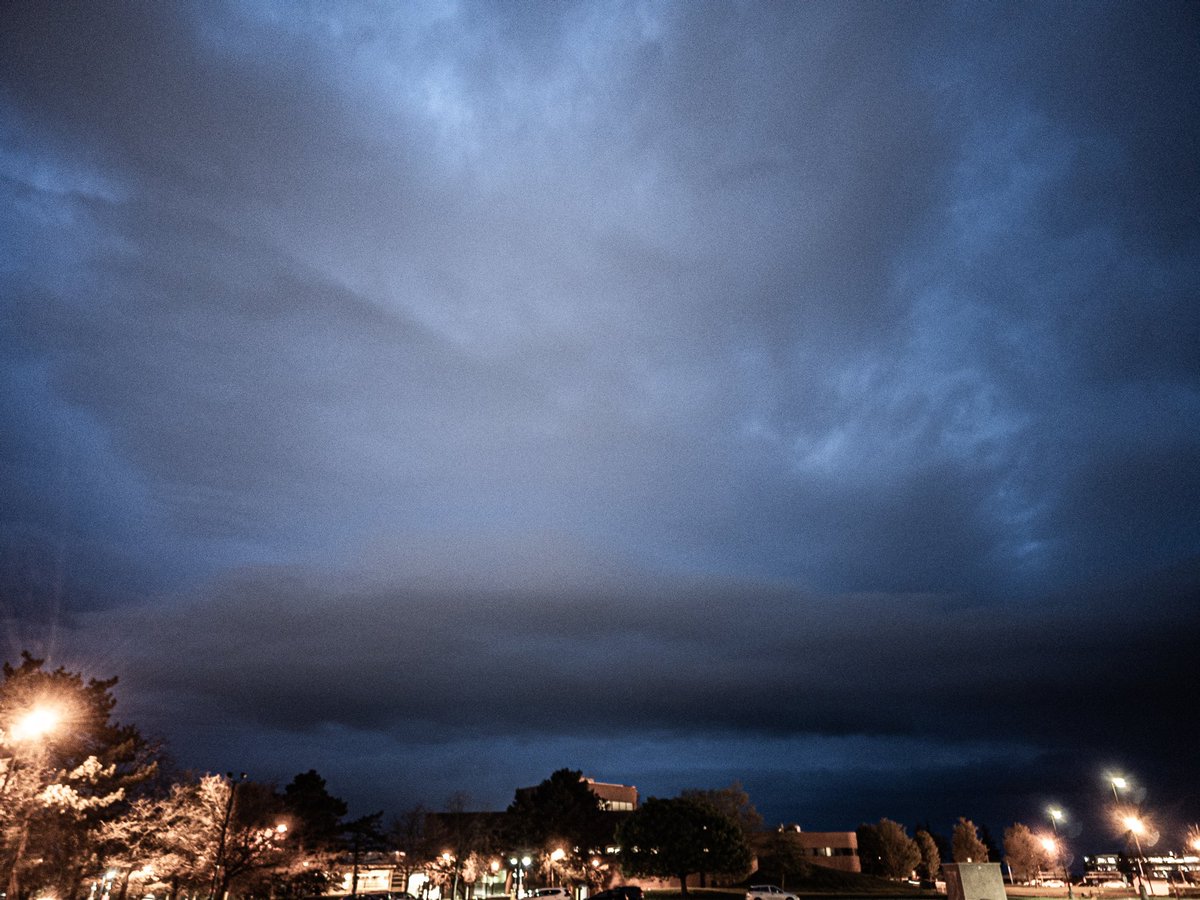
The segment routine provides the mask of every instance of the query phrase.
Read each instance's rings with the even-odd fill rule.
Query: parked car
[[[573,900],[571,889],[564,887],[546,887],[535,889],[526,896],[530,898],[536,898],[536,900]]]
[[[799,900],[796,894],[787,892],[776,886],[772,885],[751,885],[748,890],[746,896],[746,900]]]
[[[599,892],[591,896],[588,900],[643,900],[644,895],[642,887],[629,885],[616,887]]]

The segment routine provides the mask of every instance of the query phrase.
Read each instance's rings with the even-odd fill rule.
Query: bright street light
[[[0,794],[8,794],[10,780],[18,767],[17,742],[35,742],[56,729],[62,717],[60,710],[52,705],[35,706],[11,725],[8,732],[10,741],[15,745],[11,747],[11,755],[7,762],[3,781],[0,785]],[[28,835],[30,816],[27,812],[20,821],[15,854],[11,857],[6,896],[13,898],[20,897],[19,873]]]
[[[13,739],[23,741],[35,740],[54,730],[58,725],[61,719],[61,713],[56,708],[47,706],[40,706],[34,708],[14,724],[10,733]]]
[[[1135,816],[1127,816],[1122,819],[1122,824],[1133,837],[1137,853],[1137,861],[1139,881],[1139,890],[1142,900],[1146,900],[1147,888],[1142,860],[1143,854],[1139,837],[1146,832],[1146,828],[1141,819]]]
[[[1065,813],[1060,807],[1048,807],[1047,813],[1051,821],[1055,837],[1053,838],[1047,837],[1042,839],[1043,847],[1052,858],[1061,856],[1064,880],[1068,891],[1068,899],[1073,900],[1073,890],[1065,852],[1057,840],[1058,832],[1058,823],[1065,820]]]
[[[512,868],[514,883],[515,893],[518,900],[524,896],[524,879],[525,871],[530,867],[532,860],[529,855],[524,855],[519,859],[515,856],[510,857],[509,861]]]

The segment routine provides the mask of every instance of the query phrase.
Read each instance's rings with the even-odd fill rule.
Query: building
[[[1185,853],[1177,855],[1172,851],[1164,854],[1144,855],[1139,862],[1147,880],[1171,884],[1200,884],[1200,855]],[[1108,881],[1122,881],[1133,884],[1137,876],[1139,859],[1135,856],[1111,853],[1084,856],[1085,873],[1084,882],[1090,884],[1101,884]]]
[[[861,863],[858,853],[857,833],[853,831],[804,831],[797,825],[782,826],[774,832],[767,832],[754,837],[753,848],[760,859],[766,859],[777,850],[780,841],[784,841],[804,861],[814,865],[851,873],[862,873]]]
[[[602,810],[616,812],[637,810],[638,805],[638,791],[635,786],[598,782],[590,778],[583,779],[599,800]]]

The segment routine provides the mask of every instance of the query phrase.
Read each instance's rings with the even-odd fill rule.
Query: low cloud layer
[[[583,760],[617,781],[640,774],[667,790],[748,741],[773,749],[745,756],[785,818],[805,800],[796,775],[830,752],[829,783],[872,782],[847,751],[903,757],[913,773],[946,749],[1009,785],[1032,759],[1048,784],[1080,745],[1175,791],[1193,735],[1173,699],[1193,678],[1181,638],[1195,623],[1200,495],[1197,276],[1196,10],[1184,4],[1055,8],[714,5],[317,7],[134,4],[13,7],[0,40],[0,429],[0,595],[10,657],[29,645],[124,677],[128,708],[172,737],[187,765],[239,767],[235,754],[345,765],[348,792],[367,799],[380,746],[418,775],[388,780],[391,796],[415,798],[445,755],[492,784]],[[884,781],[840,801],[864,810]],[[508,749],[484,763],[483,737]]]

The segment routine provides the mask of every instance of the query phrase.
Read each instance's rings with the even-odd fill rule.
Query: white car
[[[784,891],[780,888],[772,885],[751,885],[748,890],[746,896],[746,900],[800,900],[795,894]]]

